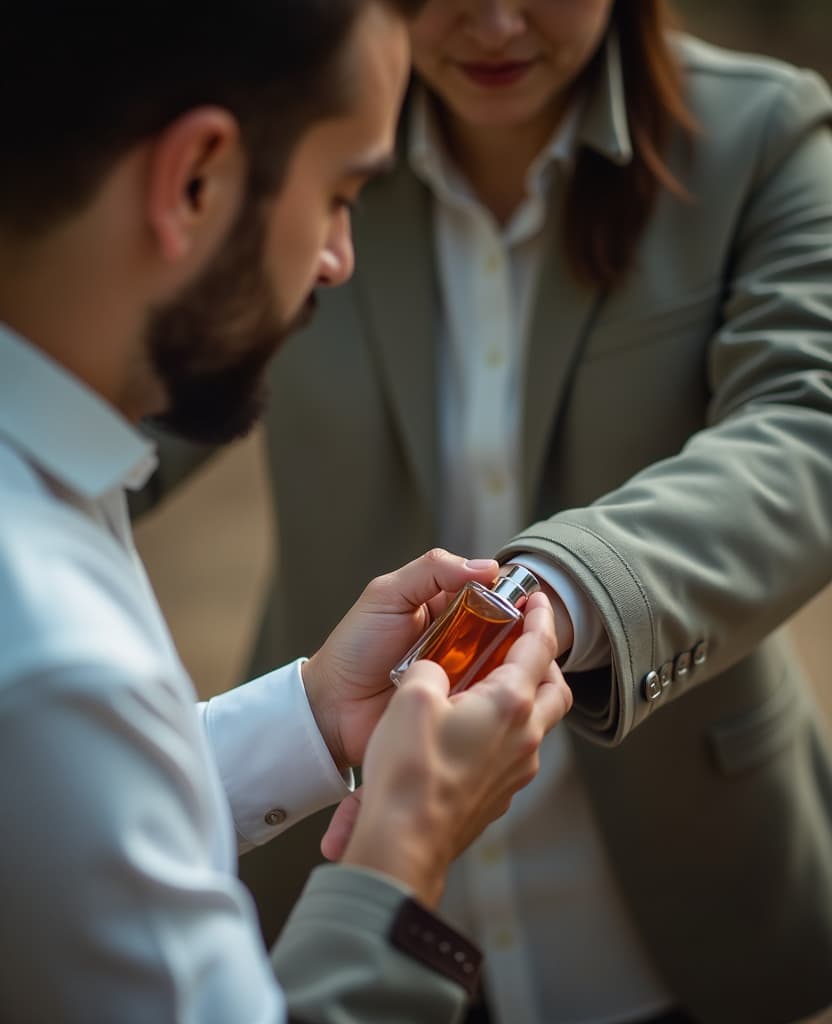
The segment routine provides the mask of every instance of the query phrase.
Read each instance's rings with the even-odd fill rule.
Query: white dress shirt
[[[539,777],[515,797],[508,813],[492,825],[451,870],[443,911],[478,942],[485,954],[485,980],[492,1011],[501,1024],[604,1024],[651,1016],[673,1002],[649,963],[613,877],[585,789],[576,770],[566,729],[555,729],[542,745]],[[425,92],[417,90],[411,110],[408,156],[413,169],[432,192],[435,247],[441,298],[439,402],[444,542],[451,549],[489,556],[524,526],[519,479],[522,394],[530,319],[543,256],[549,186],[571,161],[580,109],[576,104],[528,172],[526,198],[503,227],[479,201],[446,151]],[[575,671],[609,663],[610,646],[596,609],[568,574],[537,557],[517,558],[546,580],[564,600],[573,622],[576,640],[564,667]]]
[[[314,722],[297,662],[199,706],[132,543],[122,488],[140,485],[156,463],[151,447],[109,406],[47,357],[0,325],[0,818],[2,822],[0,944],[3,951],[0,1016],[16,1020],[159,1022],[171,1020],[217,1024],[283,1021],[284,1000],[266,955],[249,895],[235,876],[237,850],[270,839],[306,814],[342,799],[352,782],[340,775]]]

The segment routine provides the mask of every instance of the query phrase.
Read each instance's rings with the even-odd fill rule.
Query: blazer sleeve
[[[368,870],[330,865],[315,869],[271,953],[274,970],[284,991],[292,1024],[424,1024],[451,1024],[460,1020],[478,979],[481,956],[474,946],[413,900],[390,879]]]
[[[748,158],[753,164],[747,195],[736,228],[720,323],[709,344],[707,370],[710,400],[706,427],[690,437],[678,454],[652,464],[590,506],[564,511],[523,531],[500,552],[501,559],[525,551],[537,552],[568,570],[596,603],[612,643],[612,666],[571,678],[577,702],[569,721],[584,735],[605,746],[617,744],[649,715],[739,661],[831,579],[832,573],[832,125],[832,96],[817,75],[799,72],[783,82],[768,110],[761,143]]]

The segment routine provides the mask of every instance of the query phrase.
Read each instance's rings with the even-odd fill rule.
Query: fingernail
[[[476,571],[488,569],[492,568],[497,562],[493,559],[470,559],[465,561],[465,566]]]

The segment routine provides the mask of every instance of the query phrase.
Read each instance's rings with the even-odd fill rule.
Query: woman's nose
[[[468,34],[482,50],[495,52],[503,48],[513,39],[524,32],[526,28],[526,18],[522,11],[522,4],[512,0],[486,0],[473,5],[465,26]]]

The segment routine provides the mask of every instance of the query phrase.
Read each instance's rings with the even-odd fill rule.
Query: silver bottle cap
[[[523,566],[518,564],[504,566],[498,579],[492,587],[493,592],[499,595],[516,607],[522,605],[529,596],[540,589],[540,584],[536,576]]]

